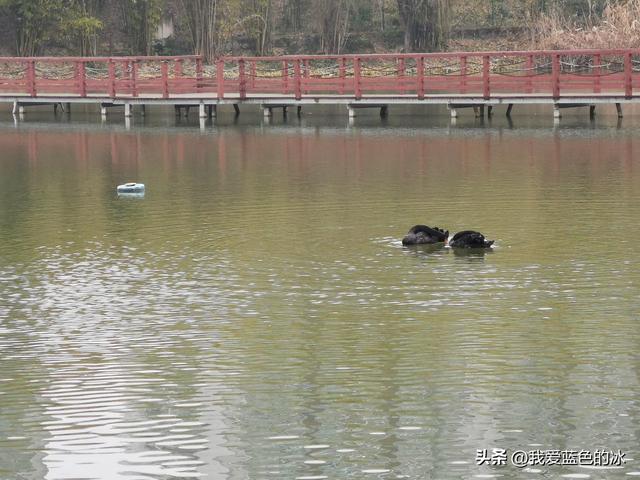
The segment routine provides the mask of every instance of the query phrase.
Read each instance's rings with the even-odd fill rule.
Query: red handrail
[[[23,62],[33,61],[44,62],[106,62],[110,60],[117,61],[136,61],[183,60],[188,59],[195,60],[203,57],[196,55],[183,55],[181,56],[95,56],[91,57],[57,56],[25,57],[5,57],[0,56],[0,62],[16,61]]]
[[[587,49],[565,50],[537,50],[515,51],[487,51],[465,52],[439,52],[405,53],[361,54],[319,55],[293,55],[271,56],[230,56],[224,57],[226,61],[236,61],[241,58],[245,60],[270,61],[281,61],[285,59],[316,60],[321,60],[345,58],[350,59],[359,58],[363,60],[374,59],[412,59],[417,57],[432,58],[458,58],[462,56],[473,57],[481,57],[485,56],[496,57],[523,57],[527,55],[542,56],[549,56],[556,54],[569,56],[602,54],[600,55],[623,55],[627,53],[640,54],[640,49],[633,49]]]
[[[201,56],[43,57],[0,57],[0,95],[107,97],[157,97],[166,99],[196,94],[197,98],[288,98],[301,99],[306,96],[339,96],[356,101],[368,97],[395,97],[422,99],[437,96],[453,95],[487,100],[512,95],[523,95],[558,100],[564,95],[594,95],[631,98],[640,79],[640,49],[562,50],[408,53],[404,54],[310,55],[219,57],[213,65],[205,65]]]

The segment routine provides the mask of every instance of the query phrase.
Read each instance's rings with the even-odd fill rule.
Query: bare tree
[[[209,62],[213,61],[216,53],[216,36],[217,32],[218,0],[179,0],[185,16],[188,27],[193,48],[195,54],[203,56]]]
[[[450,13],[452,0],[397,0],[399,13],[405,30],[404,39],[404,45],[405,51],[419,51],[439,49],[445,47],[448,40],[450,27]]]
[[[273,24],[273,9],[272,0],[249,0],[244,8],[248,15],[242,21],[248,36],[253,39],[255,47],[254,49],[256,54],[263,55],[269,50]]]
[[[344,47],[347,41],[349,33],[349,24],[352,5],[352,0],[318,0],[316,3],[316,17],[319,29],[321,43],[320,48],[324,53],[340,53]]]
[[[160,22],[162,10],[162,0],[120,0],[122,18],[124,30],[128,35],[130,49],[133,53],[141,55],[149,55],[152,49],[153,37]]]
[[[283,0],[283,23],[285,28],[295,32],[299,31],[302,26],[302,14],[304,7],[305,0]]]

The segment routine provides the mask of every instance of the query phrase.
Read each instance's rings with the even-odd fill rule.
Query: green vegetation
[[[220,54],[346,53],[357,52],[461,50],[531,47],[628,46],[635,36],[635,20],[640,9],[638,0],[289,0],[0,0],[0,49],[2,54],[26,56],[47,54],[96,55],[202,54],[210,61]]]

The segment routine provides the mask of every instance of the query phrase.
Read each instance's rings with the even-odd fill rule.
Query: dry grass
[[[583,49],[587,48],[600,49],[633,48],[640,47],[640,0],[611,1],[604,11],[602,18],[594,24],[581,26],[557,14],[543,15],[534,27],[532,34],[533,47],[540,49]]]

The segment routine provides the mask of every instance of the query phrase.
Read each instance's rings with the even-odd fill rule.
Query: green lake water
[[[570,116],[554,128],[550,117],[482,122],[464,117],[453,127],[447,117],[390,119],[362,116],[350,127],[344,116],[309,116],[264,124],[261,117],[222,118],[200,130],[196,122],[163,117],[136,118],[128,131],[118,116],[101,125],[92,114],[68,120],[35,114],[16,124],[4,115],[0,128],[0,479],[353,479],[580,478],[631,478],[640,471],[640,136],[635,118],[599,117],[596,123]],[[518,467],[476,465],[477,449],[622,450],[628,462],[620,468],[604,469],[555,465]],[[417,222],[451,230],[477,229],[496,242],[492,252],[466,255],[448,249],[403,248],[399,239]],[[115,186],[126,181],[141,181],[148,187],[144,199],[117,198]]]

